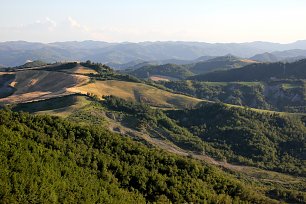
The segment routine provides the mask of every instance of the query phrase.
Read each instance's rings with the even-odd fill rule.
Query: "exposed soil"
[[[72,74],[68,74],[60,72],[37,70],[27,70],[21,71],[16,72],[16,77],[14,81],[10,82],[10,85],[13,86],[16,90],[13,95],[2,99],[0,99],[0,103],[12,103],[29,102],[34,100],[45,99],[60,96],[71,94],[67,89],[72,87],[76,87],[84,84],[88,82],[89,78],[86,76]]]

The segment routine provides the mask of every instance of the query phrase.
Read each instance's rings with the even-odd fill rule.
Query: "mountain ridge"
[[[28,60],[38,60],[45,61],[48,63],[59,61],[83,61],[88,60],[104,63],[126,63],[130,61],[137,60],[151,61],[172,59],[183,60],[192,60],[204,56],[221,56],[230,53],[234,55],[246,58],[265,52],[282,51],[290,49],[305,49],[305,40],[292,43],[286,44],[263,42],[241,43],[216,43],[194,42],[175,41],[157,42],[144,42],[134,43],[130,42],[116,43],[111,43],[100,41],[74,41],[62,42],[46,43],[19,41],[0,42],[0,64],[7,66],[17,66],[23,64]]]

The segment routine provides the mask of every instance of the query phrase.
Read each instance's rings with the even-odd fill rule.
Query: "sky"
[[[240,42],[265,41],[287,43],[306,39],[306,0],[300,0],[51,0],[0,0],[0,41],[8,41],[21,40],[37,42],[75,41],[92,40],[114,42],[171,41],[185,41],[218,42]]]

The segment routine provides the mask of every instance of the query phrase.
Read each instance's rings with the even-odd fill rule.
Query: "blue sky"
[[[177,41],[232,42],[267,41],[286,43],[306,39],[306,1],[302,0],[178,0],[54,0],[50,1],[44,0],[0,0],[0,41],[21,40],[44,42],[79,40],[97,40],[115,42],[130,41],[134,42],[145,41]]]

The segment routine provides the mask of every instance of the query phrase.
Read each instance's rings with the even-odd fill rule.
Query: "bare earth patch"
[[[157,75],[152,75],[151,77],[150,75],[150,79],[154,81],[176,81],[180,79],[176,78],[167,76]]]
[[[247,59],[241,59],[240,61],[247,63],[258,63],[258,62],[253,60]]]
[[[82,66],[83,65],[77,65],[75,68],[71,69],[61,70],[67,73],[78,74],[99,74],[96,71],[90,68]]]
[[[158,76],[152,76],[149,78],[153,81],[171,81],[169,79]]]
[[[0,99],[0,103],[14,103],[27,102],[35,100],[39,100],[44,99],[71,94],[67,89],[73,87],[82,85],[88,82],[89,78],[86,76],[70,74],[59,72],[53,72],[38,70],[28,70],[16,72],[16,77],[14,81],[9,84],[13,87],[16,88],[16,92],[12,95],[6,98]]]

